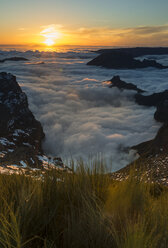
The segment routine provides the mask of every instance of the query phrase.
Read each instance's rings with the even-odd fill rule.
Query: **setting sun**
[[[44,26],[44,28],[40,33],[40,35],[44,37],[46,39],[42,42],[46,45],[48,46],[52,46],[56,43],[56,39],[58,41],[61,36],[61,33],[57,30],[61,27],[60,26],[54,25],[50,25],[48,26]]]
[[[44,43],[48,46],[52,46],[56,43],[51,39],[49,38],[45,40]]]

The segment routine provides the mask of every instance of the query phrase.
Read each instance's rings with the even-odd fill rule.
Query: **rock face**
[[[28,174],[34,172],[34,170],[40,169],[40,173],[42,173],[46,170],[54,168],[62,171],[66,170],[70,171],[70,169],[63,164],[62,159],[58,157],[52,158],[47,156],[43,153],[42,146],[42,142],[45,136],[40,122],[36,120],[29,108],[26,94],[22,91],[19,85],[16,80],[16,77],[9,73],[1,72],[0,75],[0,142],[0,173],[9,174],[22,172]]]
[[[138,177],[142,177],[146,182],[151,182],[152,181],[156,183],[163,184],[168,186],[168,123],[166,122],[165,122],[158,132],[154,139],[152,140],[147,141],[135,146],[131,147],[131,149],[133,149],[137,151],[140,156],[137,160],[111,175],[113,179],[122,181],[126,179],[130,175],[130,171],[133,167],[133,170],[137,173]]]
[[[139,154],[144,156],[147,157],[162,153],[167,153],[168,149],[168,125],[166,122],[159,130],[157,134],[154,139],[146,142],[144,142],[138,145],[132,147],[132,149],[133,149],[137,150]]]
[[[133,90],[139,92],[137,93],[141,93],[146,92],[140,89],[135,85],[131,83],[127,83],[121,80],[119,76],[114,76],[110,81],[111,83],[109,87],[111,88],[116,87],[122,90],[126,89],[127,90]]]
[[[157,109],[154,115],[155,120],[159,121],[160,122],[168,122],[168,90],[165,90],[165,91],[153,94],[148,96],[144,96],[140,94],[136,94],[135,97],[136,102],[140,105],[149,106],[156,106],[157,108]]]
[[[160,103],[166,101],[164,100],[168,100],[168,90],[165,90],[165,91],[157,93],[153,93],[152,95],[146,96],[139,94],[137,94],[135,98],[137,103],[140,105],[151,106],[156,106]]]
[[[158,104],[157,107],[157,109],[154,115],[155,120],[166,123],[167,121],[168,123],[168,98]]]
[[[0,123],[0,147],[1,153],[0,164],[13,163],[20,164],[18,165],[25,163],[30,165],[28,166],[39,167],[41,163],[37,156],[42,154],[42,149],[41,145],[44,137],[44,133],[41,125],[39,121],[37,121],[28,107],[28,103],[26,94],[22,91],[16,80],[16,76],[2,72],[0,75],[0,117],[1,115]],[[20,161],[24,161],[21,164]]]
[[[154,139],[150,140],[134,146],[129,148],[135,150],[136,150],[140,157],[134,162],[128,165],[124,168],[116,172],[111,174],[111,177],[116,180],[122,180],[126,179],[129,175],[130,169],[134,168],[141,176],[145,176],[145,180],[150,182],[152,180],[160,184],[168,185],[168,125],[168,90],[150,95],[146,96],[142,95],[140,89],[136,88],[136,86],[132,84],[128,84],[120,80],[119,76],[117,76],[112,78],[111,82],[113,87],[117,87],[123,89],[131,90],[134,89],[139,93],[135,93],[135,100],[138,104],[146,106],[154,106],[157,108],[154,116],[155,120],[163,123],[162,127],[159,130],[157,134]]]
[[[9,57],[11,58],[7,58],[0,60],[0,63],[2,63],[6,61],[27,61],[29,60],[23,57]]]
[[[88,61],[87,65],[91,65],[100,66],[111,69],[134,69],[141,68],[154,67],[160,69],[164,69],[168,68],[168,66],[164,66],[158,63],[154,60],[149,60],[145,59],[142,61],[135,59],[130,53],[118,51],[110,51],[112,52],[107,52],[100,54],[100,55],[89,62]]]

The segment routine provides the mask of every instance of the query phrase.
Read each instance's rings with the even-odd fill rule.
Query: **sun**
[[[48,46],[53,46],[55,43],[53,39],[49,38],[48,38],[43,42]]]
[[[42,42],[47,46],[52,46],[56,43],[57,43],[60,38],[62,35],[60,31],[59,32],[60,27],[57,25],[58,26],[54,25],[48,25],[50,26],[45,26],[45,27],[40,33],[40,35],[44,37],[44,40]]]

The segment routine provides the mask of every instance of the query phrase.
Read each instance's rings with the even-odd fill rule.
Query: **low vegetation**
[[[104,173],[104,166],[94,164],[92,170],[83,165],[83,162],[79,162],[79,165],[75,173],[67,173],[61,174],[55,170],[49,171],[42,177],[39,175],[32,177],[24,175],[0,175],[0,247],[3,248],[90,248],[136,248],[160,248],[168,247],[168,192],[166,187],[153,184],[145,183],[132,173],[127,180],[120,182],[111,180],[109,175]]]

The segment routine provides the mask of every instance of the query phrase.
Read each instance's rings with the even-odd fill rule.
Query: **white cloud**
[[[45,38],[49,38],[56,39],[60,38],[61,35],[59,31],[62,27],[63,26],[59,25],[51,24],[53,25],[43,26],[42,27],[43,29],[40,33],[40,35],[44,36]]]

